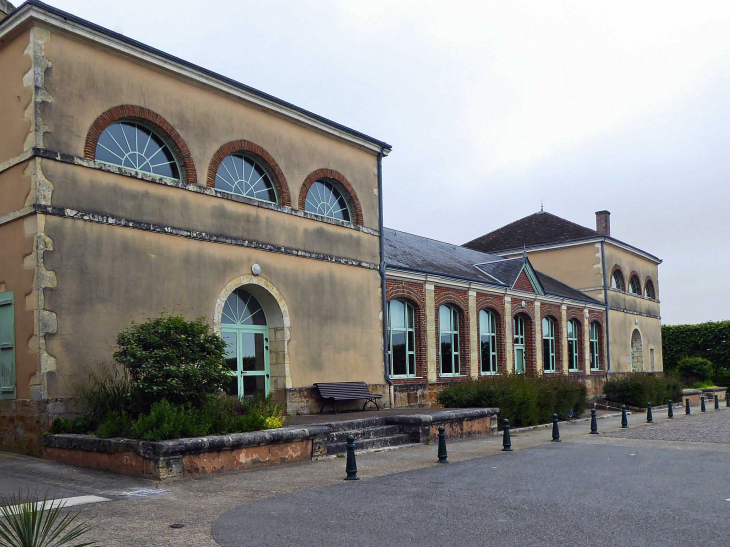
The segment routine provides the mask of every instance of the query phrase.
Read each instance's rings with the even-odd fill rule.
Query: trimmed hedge
[[[674,402],[682,401],[682,386],[680,381],[677,377],[672,375],[658,376],[646,373],[631,373],[621,377],[609,379],[604,385],[603,391],[608,401],[644,408],[649,401],[654,405],[666,404],[670,398]]]
[[[503,375],[461,382],[445,389],[438,394],[438,402],[448,408],[485,407],[498,407],[500,411],[500,419],[509,419],[512,427],[527,426],[552,422],[552,413],[557,413],[561,420],[568,419],[572,410],[574,416],[580,416],[586,408],[586,386],[580,382],[561,376]]]
[[[713,365],[709,360],[699,357],[685,357],[679,361],[677,370],[684,385],[691,386],[698,383],[705,384],[709,383],[711,385],[711,381],[714,375],[714,369]]]
[[[721,321],[690,325],[662,325],[662,346],[664,370],[669,371],[676,370],[681,360],[687,357],[699,357],[709,360],[714,366],[713,381],[718,385],[727,386],[730,381],[730,321]]]

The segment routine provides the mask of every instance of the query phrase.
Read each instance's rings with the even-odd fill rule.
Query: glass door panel
[[[515,346],[515,373],[520,374],[525,373],[525,351],[524,347]]]
[[[242,379],[242,397],[248,399],[258,394],[266,396],[270,389],[269,358],[268,329],[258,329],[258,331],[248,328],[239,333],[239,350],[241,366],[240,372]]]

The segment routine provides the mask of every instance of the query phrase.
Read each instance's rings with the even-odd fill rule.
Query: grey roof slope
[[[484,252],[493,252],[553,243],[571,241],[588,237],[596,237],[602,235],[595,230],[587,228],[547,212],[542,211],[520,219],[479,237],[464,244],[465,247]]]
[[[477,282],[501,288],[511,288],[521,272],[525,261],[524,257],[507,259],[494,255],[384,227],[383,231],[386,266],[390,268],[441,275],[458,279]],[[546,275],[536,271],[537,276],[546,294],[556,296],[594,303],[598,301]]]
[[[392,145],[307,110],[252,87],[170,54],[116,32],[64,11],[37,0],[28,0],[0,22],[0,28],[20,16],[25,6],[33,6],[41,9],[75,23],[101,33],[148,52],[202,73],[243,90],[305,115],[346,133],[356,136],[388,150],[392,149]]]

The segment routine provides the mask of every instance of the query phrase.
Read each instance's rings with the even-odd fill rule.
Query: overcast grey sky
[[[357,1],[261,1],[49,0],[53,5],[289,101],[394,145],[393,153],[384,160],[385,223],[390,227],[455,243],[464,242],[538,210],[543,199],[545,210],[593,228],[595,210],[610,209],[614,236],[662,258],[658,285],[665,324],[729,319],[730,294],[724,285],[730,265],[727,240],[730,224],[730,2],[674,2],[496,1],[464,2],[379,0]]]

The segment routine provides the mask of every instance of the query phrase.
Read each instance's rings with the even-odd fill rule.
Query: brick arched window
[[[215,153],[209,165],[206,182],[207,187],[214,187],[224,191],[251,198],[274,203],[287,207],[291,206],[291,201],[289,189],[283,173],[274,158],[262,147],[246,140],[236,140],[225,144]]]
[[[299,194],[299,209],[328,218],[346,221],[358,225],[363,225],[362,207],[353,188],[343,175],[331,169],[319,169],[307,176]]]
[[[84,157],[145,173],[173,178],[189,183],[197,184],[197,175],[189,149],[182,138],[172,125],[160,115],[144,107],[133,105],[121,105],[109,109],[99,116],[92,124],[87,134],[84,150]]]

